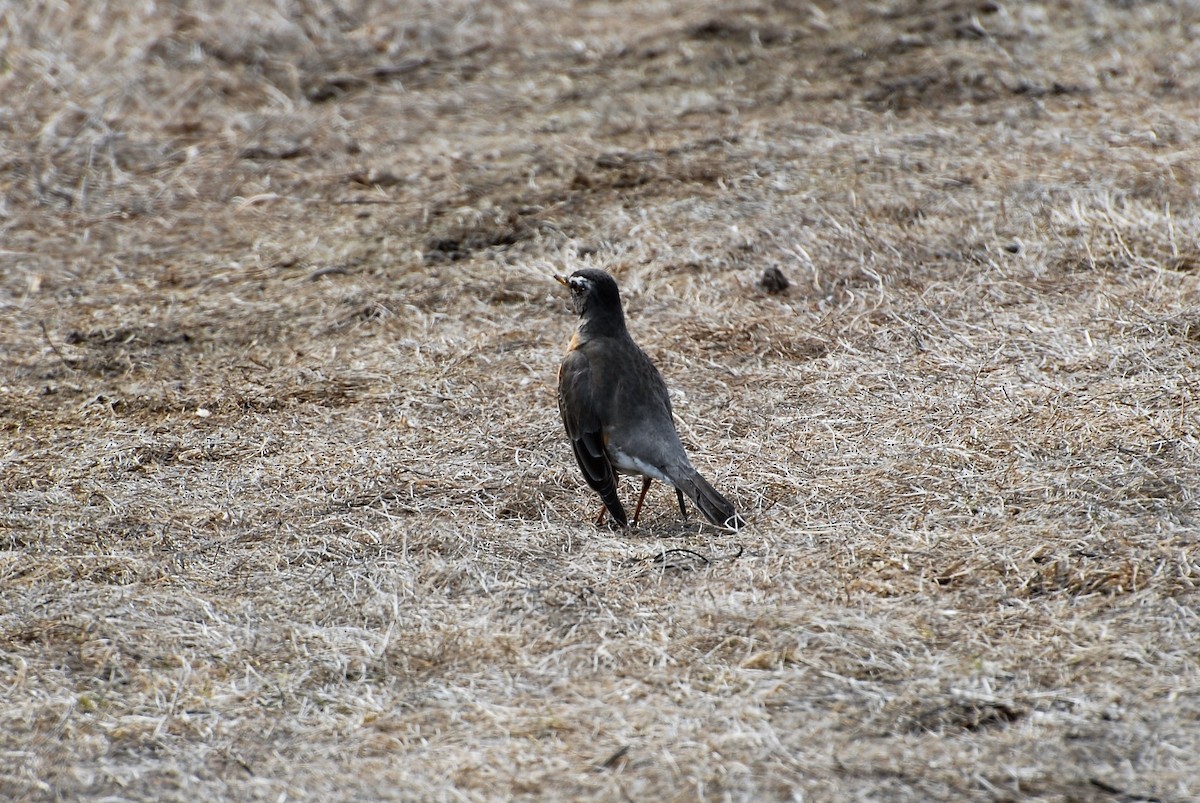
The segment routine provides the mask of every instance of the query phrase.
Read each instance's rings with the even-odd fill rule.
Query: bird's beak
[[[555,274],[554,279],[565,287],[569,287],[569,283],[567,278],[561,275]]]

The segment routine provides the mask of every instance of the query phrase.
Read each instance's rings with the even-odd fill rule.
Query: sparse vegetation
[[[60,2],[0,3],[0,798],[19,800],[87,799],[1190,800],[1200,796],[1200,272],[1200,8],[1189,2],[584,3]],[[736,536],[678,519],[671,490],[655,486],[638,531],[598,530],[554,408],[554,372],[574,321],[551,271],[602,266],[621,280],[633,333],[665,372],[692,458],[753,520]]]

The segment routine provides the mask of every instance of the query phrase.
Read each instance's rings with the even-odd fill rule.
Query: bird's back
[[[648,356],[626,335],[596,337],[581,344],[579,348],[585,355],[601,351],[621,355],[619,360],[589,360],[592,366],[594,391],[606,438],[611,445],[642,460],[662,468],[675,464],[686,463],[687,459],[675,428],[668,389],[660,373]]]

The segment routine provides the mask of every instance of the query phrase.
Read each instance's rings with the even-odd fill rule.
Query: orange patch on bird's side
[[[567,351],[568,353],[572,352],[578,348],[580,344],[579,335],[578,330],[573,334],[568,346]]]

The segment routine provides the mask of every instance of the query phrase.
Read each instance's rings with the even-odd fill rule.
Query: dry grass
[[[1192,2],[737,4],[519,3],[68,3],[0,4],[0,490],[0,796],[9,799],[1010,799],[1183,801],[1200,796],[1200,285],[1200,9]],[[658,488],[639,531],[600,531],[557,422],[552,377],[573,321],[550,271],[602,265],[622,281],[634,333],[665,371],[696,463],[754,519],[736,538],[676,518],[671,492]],[[768,267],[792,282],[780,295],[757,286]]]

